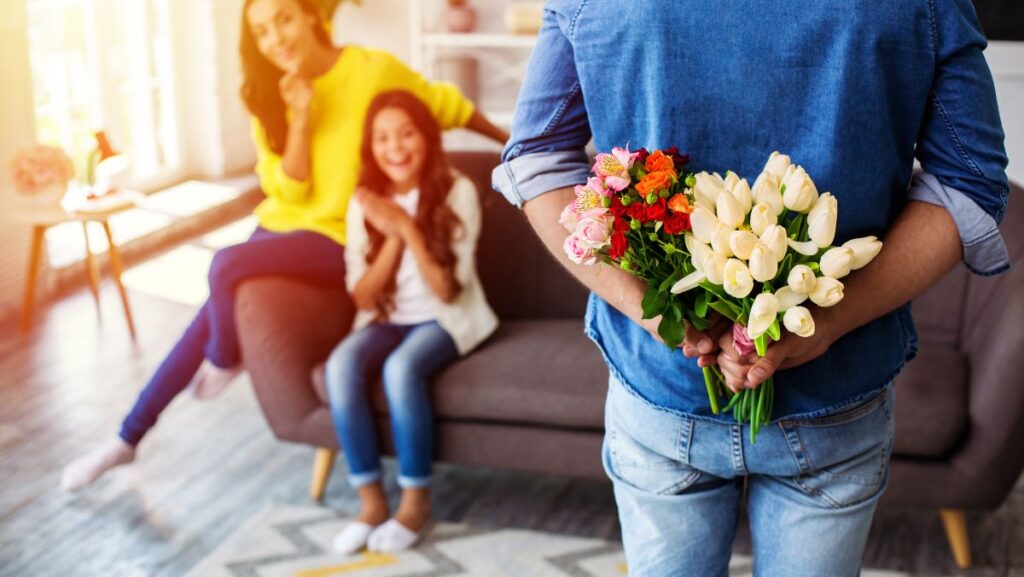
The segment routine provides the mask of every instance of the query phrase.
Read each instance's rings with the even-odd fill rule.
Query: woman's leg
[[[430,509],[429,488],[434,450],[433,415],[428,394],[428,382],[430,377],[458,358],[458,351],[451,337],[435,321],[413,326],[401,343],[386,359],[382,373],[400,471],[398,481],[403,490],[400,506],[394,517],[395,524],[385,525],[370,538],[370,548],[379,551],[398,551],[412,546],[429,517]]]
[[[214,255],[209,274],[210,295],[209,302],[210,336],[205,350],[207,358],[217,367],[224,369],[236,367],[241,360],[235,321],[235,289],[244,280],[260,276],[285,276],[309,283],[345,287],[344,249],[330,238],[310,231],[299,231],[287,233],[273,233],[259,228],[251,239],[245,243],[221,249]]]
[[[188,385],[204,359],[204,348],[209,335],[207,308],[205,303],[182,336],[140,393],[134,405],[122,422],[119,434],[88,453],[76,459],[65,468],[61,486],[66,490],[78,490],[92,483],[110,469],[134,460],[136,446],[154,425],[162,412],[177,395]]]

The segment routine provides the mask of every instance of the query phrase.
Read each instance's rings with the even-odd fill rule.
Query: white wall
[[[1024,42],[991,42],[985,53],[994,76],[1002,121],[1006,137],[1005,143],[1009,159],[1008,173],[1011,180],[1024,186]],[[1024,202],[1024,199],[1010,199],[1014,202]]]
[[[9,178],[6,162],[17,150],[33,141],[35,137],[34,117],[24,2],[0,1],[0,77],[3,81],[0,90],[0,257],[0,318],[4,318],[20,309],[25,280],[30,240],[30,231],[28,227],[9,220],[11,197],[14,193]]]

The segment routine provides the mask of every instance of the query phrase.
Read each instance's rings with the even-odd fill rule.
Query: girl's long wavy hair
[[[245,0],[242,12],[241,23],[240,53],[242,66],[243,78],[240,95],[250,113],[258,120],[264,131],[271,150],[278,154],[283,154],[285,148],[288,126],[286,116],[286,107],[279,91],[279,83],[284,73],[261,54],[247,20],[247,11],[253,0]],[[317,0],[292,0],[303,12],[315,16],[318,23],[310,31],[319,43],[330,47],[332,43],[328,34],[324,14]]]
[[[392,183],[374,159],[372,151],[373,122],[382,110],[396,108],[407,113],[426,143],[426,152],[419,183],[419,201],[414,221],[425,237],[428,251],[435,262],[442,266],[457,295],[462,288],[455,276],[456,258],[452,246],[456,231],[464,231],[462,223],[446,201],[454,183],[454,175],[442,148],[441,131],[429,109],[416,97],[407,91],[393,91],[379,94],[368,107],[361,149],[362,167],[358,184],[377,194],[388,196]],[[377,299],[376,309],[378,320],[384,321],[394,309],[394,296],[396,289],[397,268]],[[385,241],[385,236],[367,221],[365,225],[369,240],[369,250],[366,256],[367,264],[372,263],[377,257]]]

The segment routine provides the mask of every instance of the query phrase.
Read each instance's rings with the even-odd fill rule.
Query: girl
[[[446,128],[463,126],[503,142],[508,135],[491,125],[452,84],[429,83],[386,52],[353,46],[333,47],[315,0],[246,0],[243,8],[240,52],[244,78],[241,95],[253,118],[252,126],[258,159],[256,170],[267,198],[256,209],[259,227],[247,242],[217,251],[210,270],[210,297],[167,358],[161,364],[122,423],[119,434],[73,462],[63,472],[62,487],[75,491],[93,482],[111,468],[134,460],[137,446],[165,408],[190,383],[202,364],[203,370],[192,388],[198,398],[209,398],[225,388],[240,371],[242,361],[235,330],[234,291],[243,280],[259,276],[282,275],[313,283],[337,286],[345,277],[343,246],[346,242],[345,214],[360,168],[360,142],[367,106],[377,94],[398,88],[407,89],[428,104],[431,117]]]
[[[408,92],[399,91],[380,95],[370,106],[362,148],[363,166],[359,189],[348,213],[347,283],[357,310],[356,330],[336,347],[326,364],[326,379],[332,415],[350,471],[350,483],[357,489],[362,507],[358,520],[345,527],[334,539],[335,551],[348,555],[366,546],[373,551],[392,552],[412,547],[429,516],[429,488],[433,450],[433,424],[427,389],[429,377],[476,346],[497,328],[497,318],[488,305],[475,270],[474,256],[481,218],[476,189],[468,179],[453,174],[442,152],[439,128],[423,103]],[[383,383],[399,465],[398,484],[403,488],[400,506],[389,521],[369,389],[379,375]]]

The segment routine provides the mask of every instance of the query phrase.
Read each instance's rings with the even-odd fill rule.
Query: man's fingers
[[[684,340],[684,355],[687,352],[685,346],[689,346],[700,354],[711,354],[714,350],[714,343],[706,334],[694,328],[687,322]],[[694,355],[686,355],[691,358]]]
[[[760,358],[749,371],[747,377],[747,387],[754,388],[762,384],[775,373],[786,358],[788,348],[785,342],[780,342],[779,344],[769,347],[764,357]]]

